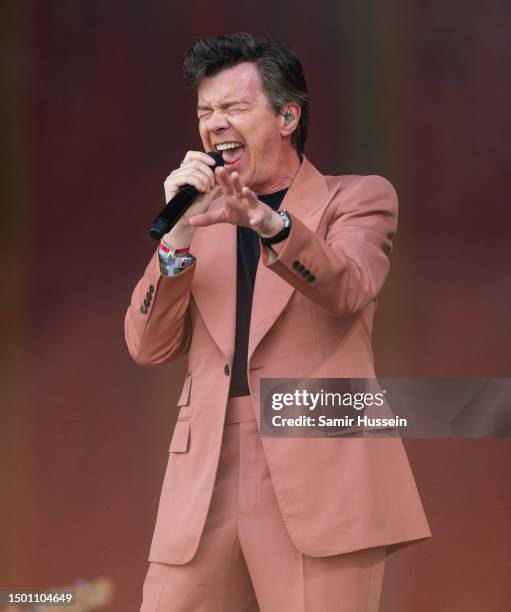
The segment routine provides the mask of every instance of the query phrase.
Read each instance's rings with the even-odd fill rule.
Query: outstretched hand
[[[224,167],[216,167],[215,176],[217,182],[221,187],[226,200],[224,206],[220,209],[192,216],[189,220],[189,224],[193,226],[207,226],[219,223],[227,223],[251,228],[258,233],[264,236],[276,235],[283,227],[283,222],[280,216],[264,203],[258,199],[256,194],[249,188],[243,184],[237,171],[229,174]]]

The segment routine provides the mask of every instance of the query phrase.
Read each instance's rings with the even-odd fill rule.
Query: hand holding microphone
[[[188,151],[180,167],[174,170],[167,178],[164,185],[167,204],[158,215],[149,231],[150,236],[156,240],[160,240],[163,236],[175,227],[182,218],[186,219],[194,215],[206,211],[213,197],[203,197],[207,195],[213,196],[217,191],[214,174],[214,168],[224,164],[221,154],[214,151],[207,153],[195,151]]]

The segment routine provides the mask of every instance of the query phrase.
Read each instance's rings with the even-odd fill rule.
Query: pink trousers
[[[142,612],[377,612],[382,585],[386,550],[382,547],[326,557],[313,557],[302,554],[291,541],[278,507],[249,397],[229,400],[217,476],[211,504],[197,553],[191,561],[184,565],[150,564],[143,588]]]

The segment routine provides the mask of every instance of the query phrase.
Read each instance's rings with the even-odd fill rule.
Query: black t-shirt
[[[260,255],[259,237],[255,231],[249,228],[237,226],[237,279],[236,314],[235,348],[230,391],[229,396],[234,397],[249,395],[250,391],[248,385],[247,372],[248,345],[253,293],[257,268]],[[287,188],[274,193],[257,197],[274,210],[278,209],[287,191]]]

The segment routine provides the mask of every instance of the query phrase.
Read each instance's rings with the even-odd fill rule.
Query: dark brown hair
[[[232,35],[209,37],[196,40],[185,55],[183,68],[186,85],[197,88],[203,78],[214,75],[224,69],[245,62],[255,63],[260,74],[264,91],[271,106],[276,114],[281,113],[285,105],[291,102],[299,104],[301,108],[301,116],[297,127],[290,138],[299,155],[303,152],[306,139],[309,119],[309,95],[301,63],[295,53],[282,42],[270,42],[260,38],[256,38],[247,33],[241,32]]]

